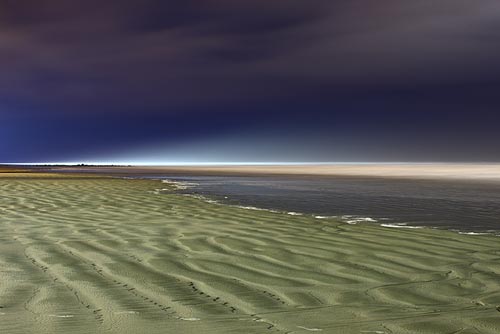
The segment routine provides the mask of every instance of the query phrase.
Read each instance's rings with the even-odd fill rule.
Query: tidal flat
[[[0,174],[0,333],[256,333],[430,333],[500,333],[500,238],[493,235],[466,235],[428,228],[417,229],[387,228],[372,224],[349,225],[333,218],[317,219],[310,215],[288,215],[284,213],[247,209],[207,202],[201,199],[176,193],[174,188],[157,180],[139,180],[47,174],[9,174],[9,178]]]

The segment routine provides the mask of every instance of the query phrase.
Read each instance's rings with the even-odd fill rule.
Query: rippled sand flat
[[[18,177],[0,178],[0,333],[378,333],[500,333],[500,237],[464,234],[426,229],[398,229],[366,224],[350,225],[333,220],[238,208],[209,203],[162,189],[169,186],[153,180],[35,178]]]

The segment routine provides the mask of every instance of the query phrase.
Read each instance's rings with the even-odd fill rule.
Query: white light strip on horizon
[[[166,162],[162,163],[142,161],[125,162],[121,161],[116,161],[112,162],[106,161],[80,161],[78,162],[41,162],[19,163],[0,163],[0,165],[25,166],[76,166],[80,165],[93,166],[131,166],[135,167],[142,166],[146,167],[163,166],[167,167],[184,166],[260,166],[287,165],[291,166],[296,165],[409,165],[441,165],[472,164],[497,164],[499,163],[485,162],[402,162],[362,162],[358,161],[330,162],[181,162]]]
[[[126,162],[118,161],[112,162],[90,161],[85,161],[81,162],[41,162],[19,163],[4,163],[4,165],[31,166],[48,166],[52,165],[69,166],[83,165],[116,166],[183,166],[217,166],[226,165],[230,166],[247,165],[313,165],[346,164],[350,164],[354,163],[359,164],[372,164],[369,162],[166,162],[162,163],[154,162]]]

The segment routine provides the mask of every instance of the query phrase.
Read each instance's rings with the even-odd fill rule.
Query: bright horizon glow
[[[101,161],[82,161],[80,162],[47,162],[25,163],[5,163],[5,165],[15,165],[20,166],[25,165],[29,166],[46,165],[60,165],[69,166],[82,165],[117,166],[222,166],[227,165],[227,166],[250,165],[319,165],[342,164],[377,164],[374,162],[181,162],[167,162],[163,163],[142,161],[138,162],[132,162],[116,161],[112,162],[108,161],[105,162]],[[400,163],[398,162],[393,162],[389,163],[376,163],[379,164],[387,164]]]
[[[293,165],[350,165],[465,165],[487,164],[490,165],[500,165],[500,163],[494,162],[421,162],[401,161],[387,162],[353,161],[331,162],[245,162],[168,162],[162,163],[142,161],[129,162],[119,161],[109,162],[111,161],[82,161],[78,162],[47,162],[25,163],[0,163],[0,165],[25,166],[75,166],[79,165],[96,166],[131,166],[138,167],[142,166],[146,167],[153,166],[164,167],[187,166],[252,166]]]

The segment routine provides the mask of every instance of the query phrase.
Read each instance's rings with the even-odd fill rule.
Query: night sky
[[[447,161],[500,161],[500,2],[496,0],[250,0],[88,0],[0,0],[0,162],[106,162],[129,163],[240,162]]]

